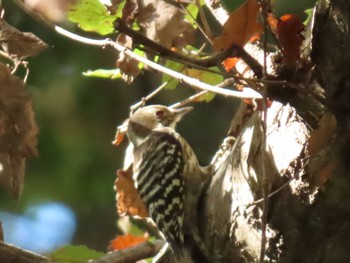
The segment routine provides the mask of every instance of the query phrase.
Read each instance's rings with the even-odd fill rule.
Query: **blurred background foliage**
[[[49,48],[38,56],[29,60],[30,75],[28,81],[28,90],[32,97],[36,119],[40,129],[38,150],[40,154],[38,158],[29,160],[27,164],[24,192],[20,200],[16,202],[1,189],[0,194],[1,210],[16,216],[25,215],[35,221],[35,216],[27,212],[33,207],[37,207],[44,203],[63,204],[74,213],[76,220],[76,227],[71,244],[83,244],[98,250],[105,251],[109,241],[117,234],[114,183],[116,170],[122,166],[125,142],[117,149],[111,143],[115,135],[116,127],[128,117],[129,107],[160,85],[161,76],[153,72],[146,72],[128,86],[120,80],[106,80],[83,77],[82,73],[90,69],[105,68],[114,68],[116,56],[115,51],[85,45],[75,42],[57,34],[48,26],[32,18],[11,1],[2,1],[7,22],[21,31],[32,32],[48,43]],[[208,164],[212,156],[224,137],[238,102],[232,99],[227,99],[218,96],[211,102],[196,105],[195,110],[188,115],[180,125],[178,129],[193,147],[203,165]],[[194,92],[184,85],[174,90],[165,90],[151,102],[168,105],[185,98]],[[280,13],[297,13],[302,16],[305,9],[313,6],[315,0],[303,1],[281,0],[276,2]],[[13,231],[4,227],[5,241],[7,241],[6,233]],[[63,222],[56,226],[62,230],[66,228]],[[86,36],[86,32],[77,32]],[[93,37],[99,37],[92,34],[87,34]],[[0,221],[4,221],[1,213]]]

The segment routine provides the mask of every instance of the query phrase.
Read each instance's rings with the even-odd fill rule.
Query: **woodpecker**
[[[192,110],[192,107],[185,107],[175,109],[160,105],[151,105],[137,110],[129,119],[127,127],[127,134],[134,147],[133,154],[133,177],[135,186],[139,193],[149,212],[150,216],[163,234],[166,240],[169,244],[175,255],[181,252],[187,238],[191,239],[190,243],[196,245],[204,256],[207,257],[207,251],[199,235],[197,223],[197,208],[199,200],[204,188],[210,177],[211,170],[200,166],[196,156],[190,145],[175,131],[175,127],[185,114]]]

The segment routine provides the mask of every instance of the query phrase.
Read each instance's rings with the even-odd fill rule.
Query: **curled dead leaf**
[[[32,33],[28,33],[22,32],[13,27],[6,23],[6,21],[2,18],[0,18],[0,43],[4,52],[8,53],[8,55],[16,58],[20,60],[37,55],[45,49],[47,48],[47,44],[39,38]]]
[[[38,128],[34,119],[34,113],[32,108],[31,99],[27,93],[23,81],[17,77],[12,75],[9,69],[4,65],[0,63],[0,184],[2,185],[16,197],[19,197],[23,188],[25,161],[27,157],[32,157],[37,155],[37,148],[36,150]]]
[[[135,76],[137,76],[140,72],[139,66],[139,62],[138,61],[127,56],[122,52],[119,55],[116,65],[121,71],[122,73],[122,79],[128,83],[132,82]],[[132,38],[123,34],[120,34],[117,39],[117,42],[127,48],[131,49],[132,47]]]
[[[191,24],[184,19],[184,14],[181,9],[163,0],[140,0],[140,11],[137,20],[144,35],[150,39],[168,48],[172,47],[177,43],[181,43],[182,46],[187,44],[193,40],[193,28]]]
[[[135,187],[133,178],[132,177],[132,166],[130,166],[128,170],[122,170],[120,168],[117,172],[117,178],[115,182],[116,197],[117,203],[117,210],[119,215],[128,215],[144,217],[148,217],[148,212],[138,192]]]
[[[305,38],[301,33],[305,30],[305,26],[297,15],[289,14],[284,15],[279,19],[275,17],[270,13],[267,20],[272,31],[276,37],[282,50],[284,58],[284,64],[288,67],[295,67],[300,59],[301,52],[300,47]]]
[[[117,127],[117,131],[115,137],[115,139],[111,142],[118,147],[123,140],[127,132],[127,130],[129,119],[127,119],[127,120],[122,123],[124,124],[122,124]]]

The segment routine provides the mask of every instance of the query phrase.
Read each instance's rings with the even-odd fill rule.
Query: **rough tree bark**
[[[350,92],[350,40],[349,36],[350,18],[350,2],[346,0],[319,0],[316,6],[312,34],[308,34],[305,42],[311,44],[303,51],[312,53],[309,65],[294,73],[290,80],[299,87],[293,90],[286,87],[268,87],[269,95],[276,100],[267,111],[266,152],[263,148],[263,125],[260,112],[255,112],[244,119],[238,138],[231,149],[224,153],[220,167],[214,176],[203,200],[201,229],[206,243],[212,256],[225,262],[257,262],[260,254],[262,202],[263,168],[266,172],[269,193],[279,190],[268,198],[267,231],[267,248],[265,260],[269,262],[350,262],[350,256],[350,182],[349,165],[350,155],[347,150],[350,146],[349,134]],[[234,119],[234,125],[241,120],[244,114],[240,113]],[[215,11],[215,2],[207,1]]]

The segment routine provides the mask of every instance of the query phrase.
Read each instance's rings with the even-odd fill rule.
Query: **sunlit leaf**
[[[88,31],[95,32],[104,35],[110,34],[114,32],[113,22],[115,21],[118,15],[111,15],[103,4],[97,0],[78,0],[75,4],[70,7],[68,13],[68,19],[73,22],[78,24],[83,30]]]
[[[311,9],[307,9],[303,12],[307,15],[307,17],[303,23],[305,25],[307,25],[308,24],[310,19],[312,18],[313,14],[313,12],[314,8],[309,8]]]
[[[89,77],[107,78],[112,79],[117,79],[121,78],[121,74],[119,69],[99,69],[95,70],[90,70],[86,72],[83,72],[83,75]]]
[[[176,62],[175,62],[168,60],[165,65],[165,67],[169,68],[175,71],[179,72],[192,78],[200,80],[202,82],[212,85],[216,85],[222,82],[223,80],[223,76],[219,74],[216,74],[212,72],[207,72],[207,71],[190,68],[188,68],[185,66]],[[163,75],[162,83],[163,82],[168,82],[168,84],[164,87],[167,89],[175,89],[179,83],[179,81],[167,75]],[[207,93],[196,100],[199,101],[205,101],[209,102],[211,100],[215,97],[215,95],[211,93]],[[212,67],[211,70],[215,71],[219,71],[217,67]]]
[[[50,256],[53,260],[62,263],[85,263],[89,260],[92,259],[96,259],[101,257],[105,254],[104,253],[95,251],[95,250],[90,249],[85,246],[82,245],[76,246],[67,245],[67,246],[62,247],[53,252]]]
[[[192,23],[192,24],[195,28],[197,27],[193,20],[196,19],[199,11],[197,5],[195,4],[189,4],[186,8],[189,13],[185,15],[185,19],[191,23]]]
[[[216,94],[212,92],[208,92],[204,94],[196,99],[197,102],[206,101],[204,102],[209,102],[215,98]]]
[[[168,84],[164,87],[167,89],[175,89],[179,83],[178,80],[174,79],[171,77],[165,74],[163,74],[162,82],[168,82]],[[183,65],[173,61],[169,60],[166,61],[165,67],[173,70],[179,72],[183,72],[181,71],[185,68],[184,67]]]
[[[220,50],[227,49],[235,45],[242,47],[253,37],[255,38],[263,32],[263,27],[258,21],[258,15],[260,11],[260,6],[256,0],[248,0],[238,8],[231,12],[229,17],[223,26],[223,31],[221,35],[217,38],[213,39],[215,49]]]

